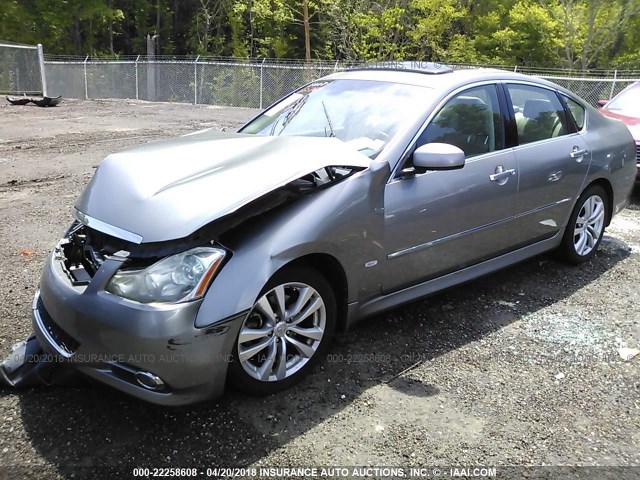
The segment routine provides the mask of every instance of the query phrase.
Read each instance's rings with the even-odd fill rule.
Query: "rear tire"
[[[561,244],[556,253],[559,258],[569,263],[577,265],[590,260],[595,254],[603,237],[607,216],[609,198],[604,189],[597,185],[592,185],[585,190],[578,200],[568,222]]]
[[[334,292],[328,281],[316,271],[299,267],[290,267],[276,273],[261,291],[252,309],[244,321],[233,348],[228,378],[230,383],[238,389],[253,395],[267,395],[286,389],[302,379],[324,355],[335,332],[337,307]]]

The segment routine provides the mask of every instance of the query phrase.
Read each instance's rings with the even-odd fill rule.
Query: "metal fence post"
[[[43,96],[47,96],[47,85],[45,68],[43,48],[42,44],[37,44],[37,50],[41,76],[42,90]]]
[[[138,63],[140,56],[141,55],[138,55],[135,61],[135,84],[136,100],[139,100],[139,82],[138,67]]]
[[[263,66],[265,62],[266,58],[265,56],[262,61],[260,67],[260,81],[259,102],[259,108],[262,109],[263,107]]]
[[[195,60],[194,65],[194,105],[197,105],[197,91],[198,85],[197,68],[197,64],[200,56],[198,55]]]
[[[613,97],[616,83],[617,77],[617,70],[618,69],[614,70],[614,76],[610,92],[609,99],[610,99]]]
[[[337,72],[339,61],[340,60],[336,60],[334,67],[334,73]]]
[[[88,86],[87,71],[87,67],[88,55],[87,55],[83,63],[84,69],[84,75],[85,95],[85,99],[88,99]]]

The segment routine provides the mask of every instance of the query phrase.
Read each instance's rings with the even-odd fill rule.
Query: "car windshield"
[[[240,130],[240,133],[279,136],[310,136],[335,137],[371,158],[375,158],[394,135],[401,131],[404,123],[413,120],[422,113],[433,97],[433,90],[426,87],[375,81],[346,80],[323,80],[312,83],[298,90],[274,105]]]
[[[606,105],[605,109],[614,113],[631,117],[636,117],[640,118],[640,85],[638,85],[621,93]]]

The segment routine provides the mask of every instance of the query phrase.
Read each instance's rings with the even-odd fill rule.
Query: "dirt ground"
[[[301,384],[277,396],[255,399],[230,390],[218,401],[177,409],[155,407],[96,384],[17,391],[0,390],[0,477],[13,478],[6,466],[21,465],[20,476],[35,478],[72,478],[74,466],[120,465],[150,467],[384,465],[388,466],[567,465],[640,466],[640,357],[625,362],[617,352],[621,346],[640,348],[640,200],[636,191],[632,206],[615,218],[596,257],[585,266],[571,267],[544,255],[488,277],[367,320],[335,341],[325,361]],[[66,101],[58,108],[0,106],[0,356],[30,332],[30,306],[44,259],[70,220],[70,208],[100,160],[109,153],[140,143],[206,127],[233,129],[255,114],[254,110],[125,101]]]

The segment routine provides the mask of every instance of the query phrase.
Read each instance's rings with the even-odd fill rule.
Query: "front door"
[[[385,225],[386,273],[383,280],[383,291],[387,293],[479,262],[509,250],[514,243],[513,221],[515,201],[518,187],[518,174],[513,149],[505,149],[504,123],[501,114],[495,85],[490,84],[471,88],[455,95],[445,103],[420,136],[414,147],[433,142],[454,144],[466,153],[466,165],[459,170],[433,171],[411,176],[398,175],[387,184],[385,194]],[[410,166],[410,158],[405,165]]]

